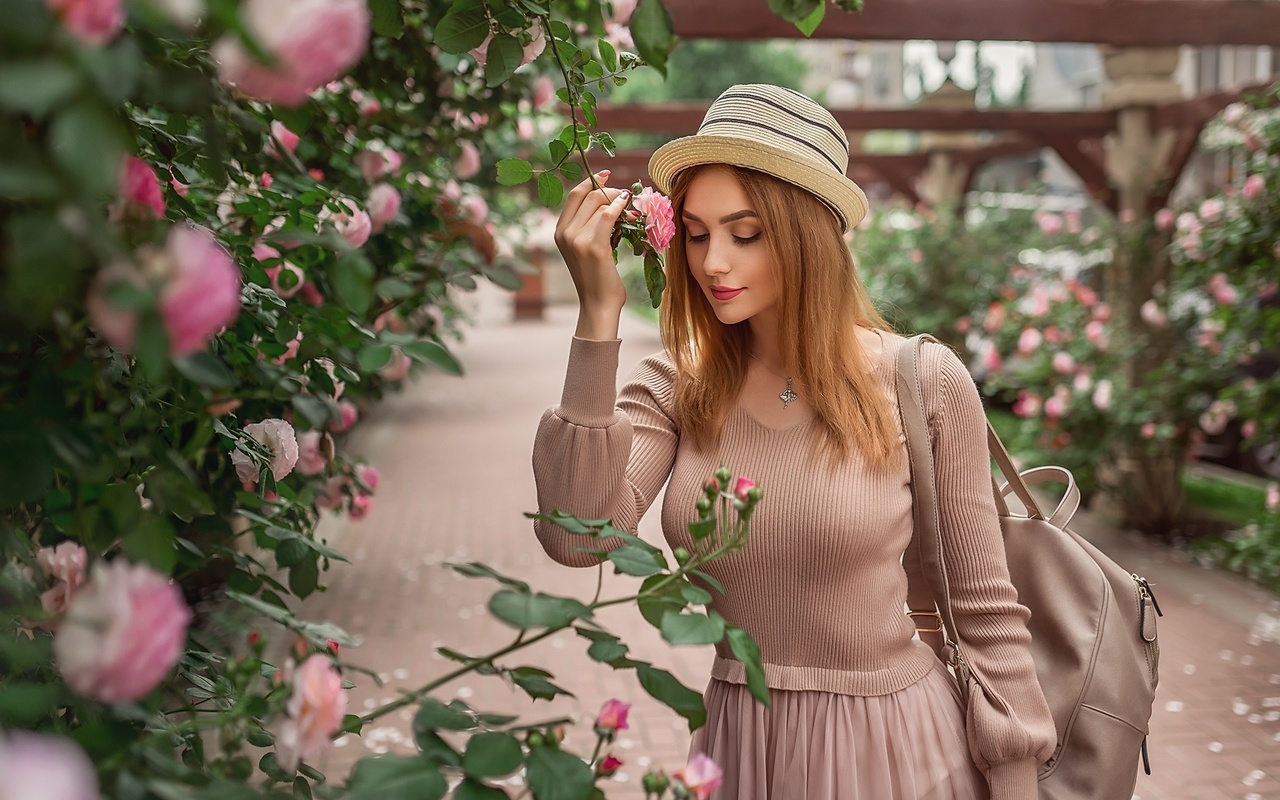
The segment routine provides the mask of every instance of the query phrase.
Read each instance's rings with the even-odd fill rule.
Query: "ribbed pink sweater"
[[[617,393],[618,343],[573,339],[562,400],[542,417],[532,457],[541,511],[561,510],[585,518],[611,518],[618,528],[632,532],[668,477],[661,523],[669,545],[690,547],[687,529],[703,484],[719,465],[756,480],[765,494],[752,519],[750,540],[741,553],[715,561],[706,570],[726,586],[727,597],[715,596],[712,607],[730,622],[748,631],[761,647],[769,686],[776,689],[822,691],[861,696],[883,695],[913,685],[929,671],[935,657],[904,614],[907,581],[899,562],[913,532],[908,459],[889,471],[873,471],[856,455],[834,469],[810,456],[811,421],[783,431],[764,427],[739,406],[730,413],[717,446],[705,451],[682,439],[672,417],[674,367],[663,353],[644,359]],[[1036,765],[1052,755],[1056,734],[1028,652],[1027,612],[1009,581],[991,488],[983,409],[973,381],[958,358],[944,347],[927,343],[922,352],[923,388],[933,441],[942,532],[956,622],[967,660],[981,683],[968,724],[969,749],[991,785],[993,800],[1031,800],[1036,797]],[[584,542],[555,525],[538,523],[536,533],[550,557],[570,566],[595,566],[597,558],[574,551]],[[875,369],[897,417],[893,359],[900,337],[883,333],[884,351]],[[744,684],[744,669],[722,642],[713,665],[712,677]]]

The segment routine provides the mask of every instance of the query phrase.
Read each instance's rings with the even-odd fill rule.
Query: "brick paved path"
[[[574,570],[556,565],[543,554],[522,514],[535,506],[530,460],[532,436],[544,408],[557,402],[575,315],[572,309],[552,308],[543,322],[511,322],[508,296],[484,289],[474,297],[476,324],[458,350],[469,374],[462,380],[426,374],[362,423],[350,447],[379,468],[383,478],[371,515],[359,524],[327,518],[320,533],[353,559],[327,575],[328,589],[303,605],[305,618],[333,620],[362,639],[362,646],[343,653],[353,662],[381,671],[381,688],[354,674],[353,709],[357,714],[448,671],[451,664],[434,652],[439,645],[478,654],[511,641],[511,631],[488,617],[484,605],[494,586],[487,582],[460,578],[441,566],[446,561],[477,560],[516,575],[541,590],[589,599],[595,588],[596,570]],[[1079,526],[1126,565],[1152,579],[1166,616],[1161,623],[1162,679],[1152,726],[1151,753],[1155,775],[1139,781],[1137,799],[1202,800],[1280,798],[1280,606],[1272,597],[1170,556],[1166,551],[1107,528],[1096,516],[1085,515]],[[451,683],[440,699],[460,698],[480,710],[520,713],[526,722],[566,716],[583,720],[570,733],[570,744],[588,752],[593,741],[589,723],[605,698],[619,697],[633,704],[631,727],[613,746],[625,763],[609,790],[612,798],[641,798],[637,780],[650,763],[674,770],[684,763],[689,733],[680,718],[644,694],[630,673],[615,673],[587,658],[582,641],[571,635],[548,640],[506,663],[545,666],[579,697],[532,704],[497,679],[471,676]],[[670,650],[634,610],[615,608],[602,619],[638,656],[670,669],[690,687],[702,689],[711,663],[710,648]],[[366,752],[411,752],[410,712],[404,710],[369,726],[361,737],[347,737],[320,766],[336,776]],[[660,346],[655,332],[629,317],[624,322],[623,370]],[[604,596],[614,596],[633,585],[630,580],[606,575]],[[641,528],[649,541],[662,542],[653,513]]]

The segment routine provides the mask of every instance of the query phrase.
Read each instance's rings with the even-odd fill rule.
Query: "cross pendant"
[[[784,410],[788,409],[790,403],[795,401],[798,399],[798,395],[792,390],[792,378],[786,378],[787,384],[786,388],[779,396],[784,405]]]

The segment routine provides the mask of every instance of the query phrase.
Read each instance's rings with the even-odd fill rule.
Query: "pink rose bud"
[[[1157,429],[1155,423],[1144,423],[1140,429],[1140,435],[1145,439],[1152,439],[1156,434]]]
[[[1100,349],[1105,349],[1107,346],[1106,325],[1100,320],[1094,319],[1087,323],[1085,327],[1085,335],[1088,341]]]
[[[1024,390],[1020,390],[1012,408],[1013,412],[1018,416],[1024,418],[1029,418],[1038,414],[1041,408],[1042,402],[1040,396],[1034,393]]]
[[[1253,438],[1257,431],[1257,424],[1255,420],[1246,420],[1241,427],[1241,435],[1245,440]]]
[[[125,155],[121,162],[118,178],[118,195],[120,204],[126,214],[132,214],[161,220],[165,214],[165,205],[162,189],[158,178],[154,170],[147,162],[132,155]]]
[[[320,224],[330,223],[344,240],[353,247],[360,247],[367,241],[372,230],[372,222],[367,212],[359,207],[350,199],[343,198],[336,201],[339,210],[335,211],[327,205],[317,214]]]
[[[340,401],[338,404],[339,417],[330,423],[329,430],[334,433],[341,433],[350,429],[358,419],[359,415],[357,407],[349,401]]]
[[[365,518],[368,514],[371,508],[371,499],[369,495],[363,494],[357,494],[352,498],[348,513],[351,519],[358,520]]]
[[[100,800],[98,777],[93,764],[82,749],[69,738],[16,730],[0,733],[0,800]]]
[[[109,703],[122,703],[137,700],[149,693],[170,673],[184,649],[191,614],[177,585],[145,565],[134,565],[120,558],[110,563],[98,562],[94,567],[89,581],[72,602],[54,640],[54,652],[58,667],[70,687],[79,695]]]
[[[1101,411],[1106,411],[1110,409],[1112,400],[1113,389],[1113,385],[1111,381],[1106,378],[1097,382],[1091,399],[1094,407]]]
[[[260,632],[256,630],[250,632],[247,640],[250,647],[256,647],[260,643],[262,638]]]
[[[295,106],[305,101],[310,93],[346,72],[365,53],[370,36],[370,14],[366,0],[245,0],[239,6],[239,18],[246,31],[271,57],[272,63],[260,62],[247,50],[236,31],[225,34],[214,43],[210,51],[216,61],[219,80],[236,86],[245,95],[270,103]]]
[[[656,251],[664,251],[668,246],[675,232],[673,207],[666,196],[654,191],[651,187],[646,187],[643,191],[635,195],[632,201],[633,207],[643,215],[647,242]]]
[[[336,640],[330,639],[326,639],[326,645],[329,651],[335,655],[339,654],[340,648],[340,644]]]
[[[719,787],[723,779],[723,773],[720,767],[711,759],[703,753],[696,753],[690,759],[686,767],[673,773],[673,778],[681,782],[695,800],[707,800],[715,789]]]
[[[297,434],[298,457],[295,469],[302,475],[313,475],[322,473],[327,469],[329,461],[328,453],[333,449],[331,443],[326,445],[324,437],[328,435],[318,431],[305,431]]]
[[[317,653],[306,658],[292,677],[290,695],[285,708],[286,718],[276,734],[275,743],[277,758],[282,768],[290,774],[297,769],[300,762],[324,754],[332,745],[332,737],[340,729],[349,701],[341,676],[327,656]]]
[[[355,475],[368,489],[369,493],[377,492],[376,491],[380,481],[380,474],[375,466],[364,464],[359,464],[354,469]]]
[[[303,284],[298,294],[299,298],[307,304],[316,307],[324,306],[325,299],[314,282],[308,282]]]
[[[453,170],[455,175],[462,180],[466,180],[476,175],[479,171],[481,166],[480,155],[474,144],[467,140],[463,140],[459,146],[459,154],[455,162]]]
[[[1161,208],[1156,213],[1154,217],[1155,225],[1159,231],[1168,231],[1173,227],[1175,219],[1174,212],[1167,208]]]
[[[379,232],[396,217],[401,205],[401,197],[398,191],[388,183],[379,183],[371,188],[366,205],[370,218],[373,232]]]
[[[748,493],[756,487],[756,482],[748,478],[739,476],[736,480],[733,490],[734,497],[743,502],[748,502]]]
[[[36,561],[45,575],[55,580],[55,586],[41,594],[42,606],[46,613],[53,616],[65,613],[73,599],[87,581],[88,556],[86,549],[76,542],[66,541],[52,548],[41,548],[36,554]]]
[[[1261,196],[1265,188],[1265,178],[1261,175],[1255,174],[1249,176],[1245,181],[1243,186],[1242,193],[1246,199],[1252,201]]]
[[[264,147],[264,154],[277,159],[283,157],[276,143],[286,151],[291,153],[295,151],[300,140],[299,136],[286,127],[283,123],[277,120],[273,120],[270,127],[270,136]]]
[[[595,723],[595,729],[598,735],[610,736],[618,731],[628,729],[627,718],[631,705],[614,698],[606,701],[597,717]]]
[[[126,16],[122,0],[46,0],[47,6],[57,15],[63,26],[74,37],[84,44],[94,47],[100,47],[115,39],[123,28]]]
[[[602,760],[596,770],[597,775],[601,777],[609,777],[613,775],[623,766],[623,762],[611,753],[607,753]]]
[[[287,421],[272,418],[245,426],[244,433],[263,446],[270,452],[269,467],[275,480],[279,481],[291,473],[299,459],[299,445],[293,428]],[[259,480],[259,470],[255,461],[241,449],[232,450],[230,458],[236,469],[238,477],[245,483],[254,484]]]

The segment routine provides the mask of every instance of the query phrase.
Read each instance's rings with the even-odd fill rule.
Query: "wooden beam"
[[[1152,119],[1153,128],[1194,126],[1198,128],[1227,106],[1250,94],[1265,94],[1273,84],[1266,82],[1193,98],[1183,101],[1161,105],[1153,108]]]
[[[1158,189],[1149,200],[1149,209],[1151,213],[1165,206],[1180,177],[1196,148],[1202,126],[1197,125],[1180,128],[1171,151],[1165,177],[1161,182]]]
[[[1091,195],[1098,203],[1117,211],[1118,196],[1112,187],[1103,162],[1100,147],[1096,149],[1089,143],[1063,137],[1050,139],[1048,143],[1083,182]]]
[[[877,0],[867,3],[862,13],[844,13],[830,7],[812,38],[862,40],[906,40],[910,39],[1100,43],[1124,46],[1202,45],[1280,45],[1280,3],[1269,0]],[[675,32],[684,38],[747,39],[801,38],[799,30],[770,11],[765,0],[736,0],[730,13],[722,0],[664,0],[673,17]]]
[[[1115,129],[1116,113],[1110,110],[1034,111],[1016,109],[834,109],[832,114],[845,131],[894,130],[927,131],[1001,130],[1035,134],[1055,134],[1079,137],[1100,136]],[[599,128],[612,131],[656,132],[678,134],[692,134],[697,130],[710,104],[704,101],[643,104],[601,104],[597,110]]]

